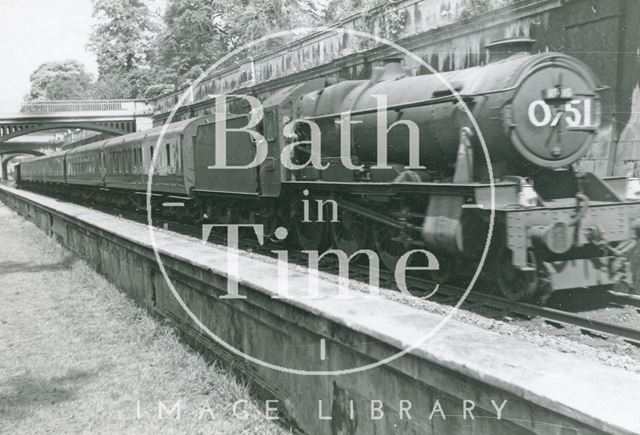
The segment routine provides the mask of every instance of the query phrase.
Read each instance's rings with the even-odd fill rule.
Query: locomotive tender
[[[417,247],[434,252],[441,268],[430,275],[438,283],[466,280],[475,271],[486,241],[492,207],[496,217],[491,248],[483,273],[510,300],[530,299],[562,289],[613,285],[631,277],[629,254],[640,232],[640,196],[632,178],[600,178],[590,173],[576,173],[571,166],[587,152],[599,129],[599,93],[604,89],[587,66],[571,56],[552,52],[532,54],[525,49],[531,41],[519,39],[490,44],[491,61],[485,65],[436,75],[413,75],[395,59],[373,70],[370,80],[346,80],[330,86],[321,78],[280,89],[262,102],[263,117],[256,130],[265,140],[258,145],[253,136],[239,130],[252,118],[242,97],[232,101],[226,123],[227,165],[241,166],[253,161],[258,146],[266,146],[266,157],[257,165],[245,168],[215,169],[216,121],[211,116],[170,123],[161,139],[161,128],[142,131],[23,162],[19,172],[19,185],[85,200],[144,210],[149,170],[156,154],[152,184],[152,205],[156,213],[175,214],[192,222],[263,223],[269,235],[279,226],[293,228],[298,246],[308,250],[332,246],[350,255],[362,248],[371,247],[391,271],[402,254]],[[315,199],[318,208],[332,200],[338,204],[338,221],[311,222],[303,218],[302,199]],[[307,163],[314,151],[308,144],[320,132],[322,170]],[[382,121],[386,135],[386,165],[379,165],[379,129]],[[486,155],[472,122],[459,101],[467,105],[486,143]],[[350,160],[340,155],[346,127],[350,136]],[[294,134],[285,135],[285,125],[302,118],[310,122],[296,122]],[[161,206],[168,201],[182,201],[186,206],[174,209]],[[289,170],[282,162],[285,157],[302,168]],[[294,141],[298,143],[290,154],[281,155],[283,149]],[[351,121],[345,128],[343,114],[349,113]],[[419,142],[417,154],[409,144]],[[490,201],[493,183],[495,202]]]

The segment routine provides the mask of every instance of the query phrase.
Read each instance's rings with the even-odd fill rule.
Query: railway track
[[[592,315],[576,313],[551,307],[522,302],[516,302],[488,293],[471,291],[466,297],[461,307],[470,311],[477,312],[481,308],[488,308],[499,312],[498,320],[502,320],[505,316],[515,314],[526,317],[539,319],[557,326],[578,328],[582,333],[598,337],[617,337],[628,343],[640,348],[640,327],[636,328],[596,318]],[[441,285],[436,288],[436,284],[431,281],[413,276],[407,276],[407,285],[413,288],[421,288],[425,290],[415,294],[416,298],[422,295],[429,295],[431,300],[454,305],[464,296],[465,289],[449,285]],[[605,303],[612,302],[620,305],[640,307],[640,297],[614,292],[606,292]],[[387,282],[394,282],[389,272],[381,272],[381,279],[387,278]],[[359,270],[364,275],[368,274],[367,270]],[[640,326],[640,309],[635,312],[639,317]]]
[[[640,328],[634,328],[612,322],[604,321],[585,314],[578,314],[549,307],[520,302],[513,302],[490,294],[470,292],[465,301],[473,303],[475,302],[485,304],[491,307],[533,318],[538,318],[549,322],[558,323],[562,325],[576,327],[582,331],[596,336],[600,334],[621,338],[625,341],[636,346],[640,347]],[[464,290],[453,287],[446,287],[442,289],[448,294],[462,296]]]
[[[602,338],[617,337],[628,343],[640,348],[640,327],[636,328],[596,318],[588,314],[580,314],[550,307],[521,302],[514,302],[492,294],[480,292],[470,292],[465,299],[462,307],[476,313],[479,308],[488,308],[498,312],[496,319],[503,320],[508,314],[543,320],[556,326],[577,328],[583,333]],[[465,293],[464,288],[448,285],[441,285],[436,288],[436,283],[420,277],[408,275],[406,279],[408,287],[423,289],[417,292],[412,292],[413,296],[424,299],[424,295],[430,295],[430,300],[454,306]],[[183,222],[154,217],[154,224],[159,227],[193,237],[202,238],[201,229]],[[241,248],[263,255],[274,256],[270,249],[281,249],[283,246],[266,241],[262,246],[256,241],[241,239]],[[608,301],[622,305],[640,308],[640,297],[614,292],[607,292]],[[90,206],[118,216],[146,224],[146,214],[134,211],[123,212],[120,208]],[[356,264],[350,268],[350,278],[363,282],[368,282],[369,272],[365,266]],[[387,288],[396,290],[393,275],[385,270],[380,270],[380,281]],[[334,274],[338,272],[338,262],[323,261],[321,271]],[[291,253],[289,259],[290,263],[306,266],[307,257]],[[226,245],[226,236],[214,233],[210,235],[209,242]],[[636,314],[640,314],[640,309]]]

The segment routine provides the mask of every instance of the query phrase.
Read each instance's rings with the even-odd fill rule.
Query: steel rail
[[[586,315],[581,315],[566,311],[532,304],[531,303],[510,301],[500,297],[484,293],[470,292],[465,301],[485,303],[491,307],[508,310],[519,314],[577,327],[586,331],[597,334],[604,334],[619,337],[635,345],[640,346],[640,329],[632,328],[614,323],[591,318]],[[440,288],[449,294],[462,296],[463,290],[455,287],[447,286],[441,286]]]
[[[614,323],[592,318],[588,316],[525,302],[510,301],[501,297],[485,293],[470,291],[464,302],[479,303],[485,306],[508,311],[533,318],[539,318],[544,320],[578,328],[596,335],[607,335],[621,338],[634,345],[640,346],[640,329],[632,328]],[[443,295],[461,298],[466,291],[462,288],[449,285],[440,285],[437,292]],[[407,284],[411,284],[422,288],[435,287],[435,283],[421,278],[406,276]],[[618,294],[621,302],[632,305],[640,303],[640,298],[622,294]],[[381,271],[380,279],[388,273]],[[615,296],[615,292],[610,292]]]
[[[627,294],[613,291],[609,291],[609,297],[614,301],[621,304],[629,305],[640,308],[640,295]]]

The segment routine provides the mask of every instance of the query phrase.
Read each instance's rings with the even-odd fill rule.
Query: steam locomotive
[[[77,199],[145,210],[149,171],[153,164],[151,204],[155,212],[195,222],[264,224],[268,235],[281,226],[292,229],[298,247],[306,250],[333,247],[353,256],[362,248],[373,248],[386,268],[393,270],[402,254],[416,248],[428,250],[438,257],[439,268],[430,272],[431,279],[439,283],[469,280],[480,260],[491,226],[494,232],[482,275],[511,301],[533,299],[561,289],[610,286],[630,278],[629,255],[640,233],[640,195],[635,180],[575,172],[574,165],[589,149],[600,127],[599,93],[604,89],[588,66],[571,56],[551,52],[532,54],[528,51],[531,40],[517,39],[490,44],[491,59],[486,65],[438,74],[414,75],[395,58],[374,69],[369,80],[347,80],[329,86],[323,77],[280,89],[262,101],[263,118],[255,128],[263,142],[242,131],[253,115],[241,97],[230,101],[224,129],[214,115],[185,120],[160,127],[110,139],[21,163],[18,185]],[[216,168],[216,149],[221,128],[226,142],[227,168]],[[334,201],[333,219],[308,219],[309,203],[319,212]],[[315,151],[314,138],[318,139],[320,168],[309,164]],[[264,159],[252,166],[259,145],[264,147]],[[345,159],[343,138],[349,138],[348,154]],[[289,128],[282,128],[294,120],[308,120]],[[178,200],[184,207],[163,207]],[[380,147],[382,124],[385,144]]]

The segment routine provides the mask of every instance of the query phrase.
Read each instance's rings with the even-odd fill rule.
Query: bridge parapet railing
[[[111,100],[69,100],[47,101],[31,101],[23,103],[20,112],[25,113],[33,113],[38,114],[68,112],[90,112],[113,111],[119,111],[134,114],[148,114],[151,108],[145,100],[121,99],[115,99]]]

